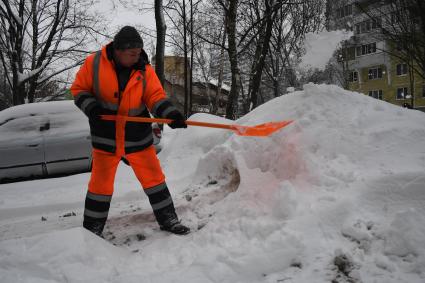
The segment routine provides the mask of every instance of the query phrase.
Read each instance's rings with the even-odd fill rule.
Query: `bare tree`
[[[248,93],[249,97],[248,103],[250,104],[245,107],[249,111],[258,106],[258,92],[259,92],[262,73],[269,48],[272,32],[273,25],[277,13],[277,9],[275,9],[274,5],[278,5],[282,2],[275,2],[271,3],[267,0],[263,1],[257,1],[253,2],[254,13],[256,16],[255,20],[262,21],[258,28],[258,29],[263,31],[258,34],[256,41],[254,59],[251,66],[251,76],[250,76]]]
[[[165,47],[166,29],[167,29],[164,16],[163,9],[163,0],[155,0],[155,16],[157,33],[155,63],[155,70],[157,74],[162,85],[164,85],[165,77],[164,59],[165,53]]]
[[[238,0],[216,0],[220,4],[224,11],[226,27],[226,32],[228,40],[228,45],[227,50],[231,67],[231,87],[226,109],[226,118],[231,119],[235,119],[236,115],[236,106],[238,98],[240,86],[240,72],[238,64],[237,34],[237,22]]]
[[[194,48],[189,48],[187,35],[189,31],[191,34],[191,22],[192,18],[190,15],[188,21],[187,8],[187,4],[186,0],[169,0],[167,4],[163,6],[165,7],[164,11],[170,21],[172,25],[171,32],[169,35],[177,54],[182,54],[184,57],[184,94],[184,113],[185,117],[190,116],[191,112],[191,102],[192,98],[191,89],[192,89],[191,85],[192,79],[188,77],[193,75],[191,72],[188,72],[189,65],[188,53],[189,55],[189,50]],[[191,1],[190,5],[191,11],[190,9],[191,16],[193,5]]]
[[[0,68],[0,111],[12,105],[12,100],[11,102],[12,97],[10,88],[7,81],[7,77],[5,71],[1,65]]]
[[[262,81],[267,87],[273,90],[273,97],[277,97],[283,94],[282,84],[286,83],[289,86],[293,87],[299,85],[295,73],[295,67],[298,62],[301,55],[304,42],[304,35],[309,32],[314,32],[320,30],[323,26],[323,18],[324,4],[320,1],[313,1],[307,1],[302,5],[284,5],[280,7],[273,27],[270,44],[270,51],[265,66],[266,78]]]
[[[189,79],[190,77],[189,85],[190,89],[189,90],[189,111],[191,114],[193,107],[193,77],[194,57],[194,50],[195,52],[194,43],[194,7],[193,0],[190,0],[190,69],[189,67],[190,71]]]
[[[231,90],[228,106],[233,103],[235,107],[239,91],[241,92],[245,113],[265,101],[264,97],[259,100],[259,93],[262,82],[262,74],[267,61],[267,55],[272,44],[273,29],[278,21],[286,21],[290,23],[289,30],[294,29],[294,34],[299,38],[303,38],[306,32],[316,30],[322,25],[324,9],[324,5],[323,1],[316,0],[296,1],[274,1],[266,0],[260,1],[249,0],[240,2],[233,18],[237,20],[235,38],[236,46],[235,50],[231,50],[232,35],[228,31],[233,29],[227,29],[229,38],[227,48],[232,68],[232,89],[237,89],[238,93],[235,100],[231,100],[234,95]],[[224,9],[227,21],[229,20],[230,10],[224,4],[229,3],[229,8],[233,1],[219,1]],[[243,91],[244,83],[242,77],[243,76],[248,78],[248,93],[245,95]],[[294,48],[285,53],[289,58],[293,51],[297,51],[298,48]],[[289,31],[285,29],[281,35],[284,35]],[[238,77],[235,83],[234,77]],[[231,61],[236,58],[233,63]]]
[[[224,54],[225,50],[224,48],[221,48],[219,59],[218,73],[217,82],[217,88],[215,98],[215,104],[214,104],[212,113],[216,114],[218,110],[221,97],[222,87],[223,83],[224,63],[225,58]],[[226,29],[226,18],[224,21],[224,26],[222,34],[220,37],[222,40],[221,44],[224,46],[226,41],[227,34]]]
[[[210,113],[217,113],[218,109],[217,105],[221,94],[221,89],[223,81],[223,72],[225,57],[225,49],[222,48],[226,43],[225,28],[222,10],[218,9],[206,1],[203,3],[199,1],[194,6],[190,22],[190,35],[191,42],[190,46],[191,58],[191,70],[193,73],[192,77],[203,83],[206,89]],[[210,90],[210,83],[213,83],[216,79],[219,85],[214,96]],[[221,41],[221,45],[216,43]]]
[[[83,55],[89,52],[86,48],[101,32],[99,27],[100,15],[89,15],[89,7],[94,3],[80,0],[33,0],[29,1],[21,0],[17,1],[2,0],[0,4],[0,61],[5,71],[8,83],[12,92],[14,105],[30,102],[34,102],[37,91],[45,84],[64,72],[73,68],[81,63]]]
[[[215,0],[213,1],[202,1],[203,5],[197,12],[202,18],[198,19],[193,30],[195,37],[192,47],[195,51],[196,56],[193,63],[201,68],[203,79],[207,80],[206,74],[217,74],[218,86],[214,106],[211,112],[216,113],[223,80],[224,63],[230,63],[231,87],[226,108],[226,117],[233,119],[240,114],[248,112],[251,104],[251,109],[265,101],[264,97],[259,99],[260,87],[264,85],[262,76],[264,68],[269,68],[270,62],[269,57],[276,59],[276,53],[280,54],[278,72],[289,71],[288,67],[292,61],[293,53],[299,52],[300,43],[306,32],[318,29],[322,20],[323,6],[322,1],[318,0],[293,1],[247,0]],[[184,30],[177,25],[177,29],[173,37],[179,46],[178,50],[183,53]],[[219,52],[212,52],[204,46],[215,46]],[[281,32],[276,31],[278,21],[281,23]],[[226,52],[228,56],[227,61],[222,59]],[[273,54],[268,56],[270,48],[273,48]],[[216,64],[204,64],[215,60]],[[209,72],[205,68],[217,69]],[[203,53],[207,49],[210,55]],[[276,89],[280,89],[278,80]],[[279,78],[275,76],[277,80],[282,78],[281,74]],[[242,105],[245,111],[240,110]],[[171,16],[170,21],[175,21]]]
[[[232,75],[230,95],[227,100],[226,113],[226,117],[234,119],[236,116],[239,92],[241,88],[241,77],[238,65],[240,45],[239,34],[237,25],[238,15],[238,1],[222,0],[217,0],[213,1],[204,1],[203,11],[197,12],[203,17],[194,28],[194,34],[196,38],[193,48],[201,47],[205,43],[216,46],[221,50],[222,55],[224,51],[228,54],[228,58]],[[221,92],[221,87],[223,74],[219,72],[219,76],[218,80],[219,84],[217,91]],[[219,69],[223,70],[224,61],[220,59]],[[214,59],[223,58],[223,56],[218,56],[214,53]],[[184,37],[184,30],[176,34]],[[218,94],[216,96],[215,104],[219,103]],[[180,37],[174,36],[175,40]],[[218,107],[214,107],[216,111]]]

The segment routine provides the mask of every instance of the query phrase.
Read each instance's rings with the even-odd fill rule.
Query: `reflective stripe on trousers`
[[[89,218],[93,220],[91,221],[99,221],[103,222],[107,219],[110,206],[111,198],[112,200],[112,195],[107,195],[91,193],[92,192],[88,191],[86,196],[85,205],[84,216],[86,219]]]

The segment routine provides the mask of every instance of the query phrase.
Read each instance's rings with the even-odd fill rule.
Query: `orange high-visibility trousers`
[[[92,154],[93,159],[91,176],[88,187],[89,192],[102,195],[112,195],[114,190],[114,182],[117,168],[122,156],[96,149],[93,149]],[[156,186],[165,182],[165,177],[156,154],[155,148],[153,145],[145,149],[124,156],[129,162],[137,178],[145,190]]]

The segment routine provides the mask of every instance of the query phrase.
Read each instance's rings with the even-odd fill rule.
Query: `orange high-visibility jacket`
[[[78,72],[71,88],[71,92],[74,98],[75,103],[89,118],[92,110],[100,107],[102,114],[120,115],[138,117],[149,117],[149,111],[156,117],[166,118],[171,113],[177,110],[168,99],[152,66],[148,62],[146,53],[142,52],[140,67],[132,70],[129,80],[123,92],[120,93],[112,52],[113,52],[111,42],[100,51],[88,56]],[[126,122],[122,120],[112,121],[95,120],[89,119],[92,142],[94,148],[122,155],[142,150],[153,144],[151,124],[146,123]]]

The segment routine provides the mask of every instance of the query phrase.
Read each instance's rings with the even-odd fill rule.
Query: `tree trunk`
[[[260,33],[258,39],[256,46],[254,57],[254,59],[252,62],[248,91],[248,97],[249,97],[244,105],[244,109],[245,113],[247,113],[251,110],[252,104],[251,100],[252,100],[254,95],[256,100],[256,93],[254,93],[254,80],[256,73],[258,70],[258,65],[261,58],[264,39],[264,34]],[[264,26],[260,26],[260,29],[263,29]]]
[[[36,61],[37,56],[38,42],[39,33],[38,30],[39,26],[38,21],[38,14],[37,9],[38,1],[36,0],[32,0],[32,4],[31,8],[32,14],[32,51],[31,66],[31,70],[33,70],[37,68],[36,63],[37,65],[37,59]],[[35,76],[29,80],[28,100],[29,104],[34,102],[35,92],[37,87],[38,75]]]
[[[39,75],[36,75],[32,77],[28,82],[29,85],[27,95],[28,99],[28,103],[33,103],[35,99],[35,93],[37,89],[38,85],[37,80],[38,82]]]
[[[215,105],[214,103],[212,114],[217,114],[219,106],[219,102],[221,97],[222,87],[223,82],[224,64],[225,57],[224,56],[225,49],[223,48],[221,50],[219,62],[219,70],[217,82],[217,88],[215,98]],[[222,45],[223,46],[225,45],[227,35],[226,28],[227,21],[227,17],[225,17],[224,22],[223,34]]]
[[[19,73],[18,66],[18,59],[17,52],[13,50],[11,63],[12,73],[12,87],[13,105],[17,105],[25,103],[24,102],[24,96],[22,86],[20,86],[18,79],[18,71]]]
[[[411,106],[413,110],[415,107],[415,94],[416,96],[415,89],[415,71],[413,68],[409,67],[409,75],[410,81],[409,79],[410,85],[411,93],[410,91],[411,99]],[[410,61],[411,66],[412,65],[414,64],[414,63],[412,59]]]
[[[163,0],[155,0],[155,15],[157,34],[156,52],[155,59],[155,70],[158,77],[160,81],[162,86],[164,86],[165,78],[165,67],[164,65],[165,47],[166,25],[163,13]]]
[[[274,97],[279,97],[280,95],[280,84],[279,79],[277,79],[273,81],[273,85]]]
[[[24,104],[25,102],[25,89],[24,84],[20,84],[17,79],[18,77],[17,72],[16,75],[13,75],[13,86],[12,90],[13,100],[13,105],[17,105]]]
[[[88,52],[86,47],[91,43],[90,39],[97,31],[99,20],[89,16],[86,8],[89,4],[84,1],[73,1],[73,7],[69,10],[69,0],[46,1],[32,0],[17,0],[13,1],[1,0],[0,16],[1,20],[0,31],[2,38],[0,42],[0,62],[6,73],[11,95],[10,100],[15,105],[34,101],[38,92],[41,88],[40,84],[50,81],[54,77],[76,66],[81,64],[81,55],[86,55]],[[72,11],[71,15],[67,14]]]
[[[194,49],[193,22],[193,2],[194,1],[190,0],[190,43],[191,47],[190,60],[190,68],[189,85],[190,89],[189,96],[189,105],[188,116],[192,115],[193,95],[193,65],[194,53]]]
[[[228,36],[228,51],[231,68],[231,88],[227,104],[226,111],[226,119],[235,119],[235,112],[236,108],[235,106],[237,102],[239,91],[239,86],[240,76],[238,64],[238,57],[236,41],[236,30],[237,10],[238,0],[228,0],[229,6],[227,12],[226,10],[227,23],[226,27]]]
[[[188,74],[187,70],[188,68],[187,47],[187,31],[186,10],[186,0],[183,0],[183,27],[184,47],[184,94],[185,92],[184,99],[184,114],[185,118],[188,118],[188,95],[189,97],[188,88]]]
[[[263,40],[259,40],[257,48],[261,49],[260,54],[261,54],[255,69],[252,80],[252,91],[250,94],[250,111],[258,106],[258,92],[260,87],[262,74],[264,68],[265,62],[266,57],[269,50],[270,41],[272,33],[273,24],[275,17],[276,13],[272,11],[273,7],[270,6],[269,1],[265,0],[266,6],[266,28]]]
[[[9,30],[11,41],[13,44],[11,66],[12,67],[13,81],[12,91],[13,95],[13,105],[25,104],[25,87],[23,83],[19,79],[19,74],[23,74],[23,60],[22,56],[23,40],[24,38],[22,22],[15,21],[15,25],[11,26]],[[23,19],[24,5],[25,4],[23,0],[19,1],[19,7],[18,14],[20,19]]]

